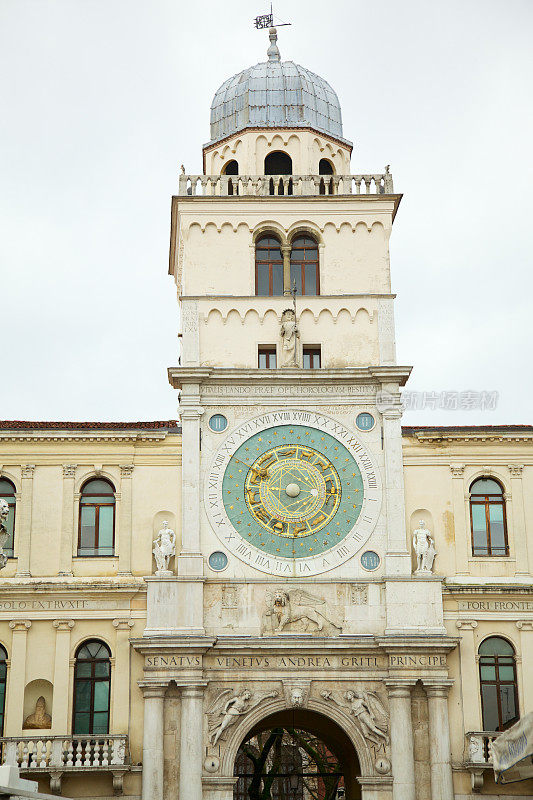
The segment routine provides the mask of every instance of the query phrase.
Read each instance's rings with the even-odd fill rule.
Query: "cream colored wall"
[[[220,175],[229,161],[236,160],[239,165],[239,174],[264,175],[264,159],[270,152],[281,151],[287,153],[292,159],[293,175],[319,174],[319,161],[326,158],[332,165],[335,174],[348,174],[350,170],[350,147],[342,142],[333,140],[312,131],[300,130],[299,131],[270,129],[263,131],[244,131],[222,143],[204,149],[205,163],[205,174]]]

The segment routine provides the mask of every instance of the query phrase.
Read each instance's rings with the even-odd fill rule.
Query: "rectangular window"
[[[303,369],[317,369],[321,368],[321,347],[303,347]]]
[[[261,369],[276,369],[277,364],[276,351],[276,346],[261,346],[258,350],[258,367]]]

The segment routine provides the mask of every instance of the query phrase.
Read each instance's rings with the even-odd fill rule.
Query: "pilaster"
[[[129,637],[130,631],[134,624],[132,620],[125,618],[118,618],[113,620],[113,625],[116,631],[115,660],[115,672],[116,678],[113,683],[111,732],[117,734],[128,734],[130,699],[130,654]]]
[[[411,690],[415,683],[415,680],[399,680],[385,680],[389,698],[390,729],[392,771],[394,780],[393,787],[393,800],[416,800],[413,732],[412,723],[411,700]]]
[[[69,700],[71,693],[69,670],[71,631],[76,623],[71,619],[56,619],[52,624],[56,631],[55,642],[54,673],[53,687],[54,686],[51,735],[66,735],[68,730],[69,710]]]
[[[26,670],[27,633],[32,624],[30,620],[19,619],[8,622],[12,633],[11,656],[6,698],[5,736],[21,736],[23,720],[23,706]]]
[[[449,679],[424,680],[424,685],[428,699],[430,759],[431,789],[432,800],[454,800],[454,795],[452,771],[448,705],[448,694],[453,681]]]
[[[514,546],[516,561],[516,576],[527,576],[531,574],[531,567],[529,559],[523,489],[522,473],[523,469],[523,465],[509,465],[513,511],[513,530]]]
[[[16,544],[18,559],[16,577],[30,577],[31,537],[32,517],[33,495],[33,480],[35,465],[23,465],[21,469],[21,490],[20,513],[20,524],[18,532],[18,543]]]
[[[134,467],[133,465],[120,465],[121,483],[121,493],[118,548],[118,575],[128,576],[131,575],[131,555],[132,533],[132,478]]]
[[[382,409],[385,470],[385,499],[387,511],[387,546],[386,569],[388,575],[411,575],[411,560],[410,553],[407,547],[405,517],[403,461],[401,424],[402,410],[400,405],[392,404]]]
[[[63,479],[62,488],[62,507],[59,560],[59,575],[66,576],[72,576],[72,559],[74,524],[74,496],[75,474],[77,465],[71,464],[66,464],[62,466]]]
[[[533,681],[526,677],[531,669],[533,662],[533,620],[517,620],[516,625],[520,633],[520,651],[521,657],[519,667],[522,673],[521,688],[521,701],[520,715],[523,716],[528,713],[533,711]]]
[[[142,800],[163,800],[163,781],[164,761],[163,738],[164,726],[163,722],[164,704],[164,697],[167,687],[167,682],[159,683],[144,681],[139,681],[139,685],[143,692],[144,698],[143,747]]]
[[[183,384],[180,399],[180,414],[182,429],[182,551],[178,558],[178,575],[183,576],[203,576],[203,558],[200,552],[200,420],[204,410],[200,405],[200,388],[198,383]]]
[[[464,473],[464,465],[460,464],[451,464],[450,468],[452,483],[452,503],[454,520],[455,542],[455,570],[457,575],[468,575],[468,558],[471,551],[470,544],[470,537],[465,510]]]
[[[479,696],[475,638],[474,632],[478,625],[477,621],[460,619],[456,621],[456,626],[460,632],[461,641],[459,647],[461,684],[463,715],[465,732],[482,730],[481,711]]]

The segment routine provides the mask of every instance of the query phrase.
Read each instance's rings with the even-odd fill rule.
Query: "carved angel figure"
[[[263,616],[263,632],[281,633],[287,626],[299,621],[304,621],[305,631],[309,630],[309,624],[317,625],[317,631],[322,631],[326,628],[342,631],[342,624],[336,620],[325,599],[313,595],[302,589],[285,590],[277,589],[274,593],[268,592],[266,598],[266,606]]]
[[[213,721],[209,726],[209,739],[212,745],[216,745],[219,740],[230,726],[236,722],[239,717],[248,713],[266,699],[279,696],[277,691],[266,692],[258,694],[252,703],[253,694],[250,690],[244,689],[239,694],[233,695],[228,699],[224,699],[228,694],[232,695],[232,690],[229,688],[221,691],[207,710],[206,713],[215,717]]]
[[[423,572],[430,573],[433,567],[433,563],[436,555],[436,551],[433,538],[430,532],[427,528],[424,520],[419,520],[419,527],[413,533],[413,546],[417,559],[417,568],[416,572],[420,573]]]
[[[349,714],[355,717],[365,738],[377,745],[389,744],[388,727],[388,715],[376,693],[372,692],[349,690],[344,693],[343,697],[346,703],[340,702],[333,691],[321,691],[321,696],[325,699],[333,702],[340,707],[348,710]]]
[[[171,557],[175,555],[175,545],[176,537],[174,531],[168,527],[168,522],[164,520],[162,528],[153,543],[153,553],[156,561],[157,571],[168,571],[169,562]]]
[[[9,533],[6,526],[7,519],[9,512],[9,505],[4,499],[0,499],[0,569],[3,569],[6,565],[8,559],[6,554],[3,551],[3,547],[6,543],[9,537]]]

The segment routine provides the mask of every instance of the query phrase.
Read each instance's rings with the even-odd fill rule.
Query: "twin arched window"
[[[483,477],[474,481],[470,488],[470,506],[473,556],[505,556],[509,555],[507,532],[505,500],[502,486],[495,479]]]
[[[484,640],[479,647],[479,662],[483,725],[484,731],[501,731],[513,724],[519,718],[515,655],[514,648],[507,640],[495,635]]]
[[[76,652],[74,675],[73,730],[73,735],[100,735],[109,733],[110,691],[111,669],[109,648],[100,640],[90,640],[83,643]]]
[[[285,264],[280,241],[272,234],[266,234],[256,241],[255,253],[256,295],[261,296],[279,296],[290,293],[294,284],[298,295],[318,295],[320,291],[319,274],[318,244],[314,238],[308,234],[295,237],[292,241],[290,251],[286,257],[289,263]]]
[[[6,501],[9,507],[9,511],[6,523],[8,534],[8,538],[3,548],[4,553],[9,557],[14,556],[14,532],[16,505],[16,490],[14,485],[8,480],[4,478],[0,478],[0,498]]]
[[[109,481],[102,479],[91,479],[82,486],[79,511],[78,556],[114,556],[115,509],[115,489]]]

